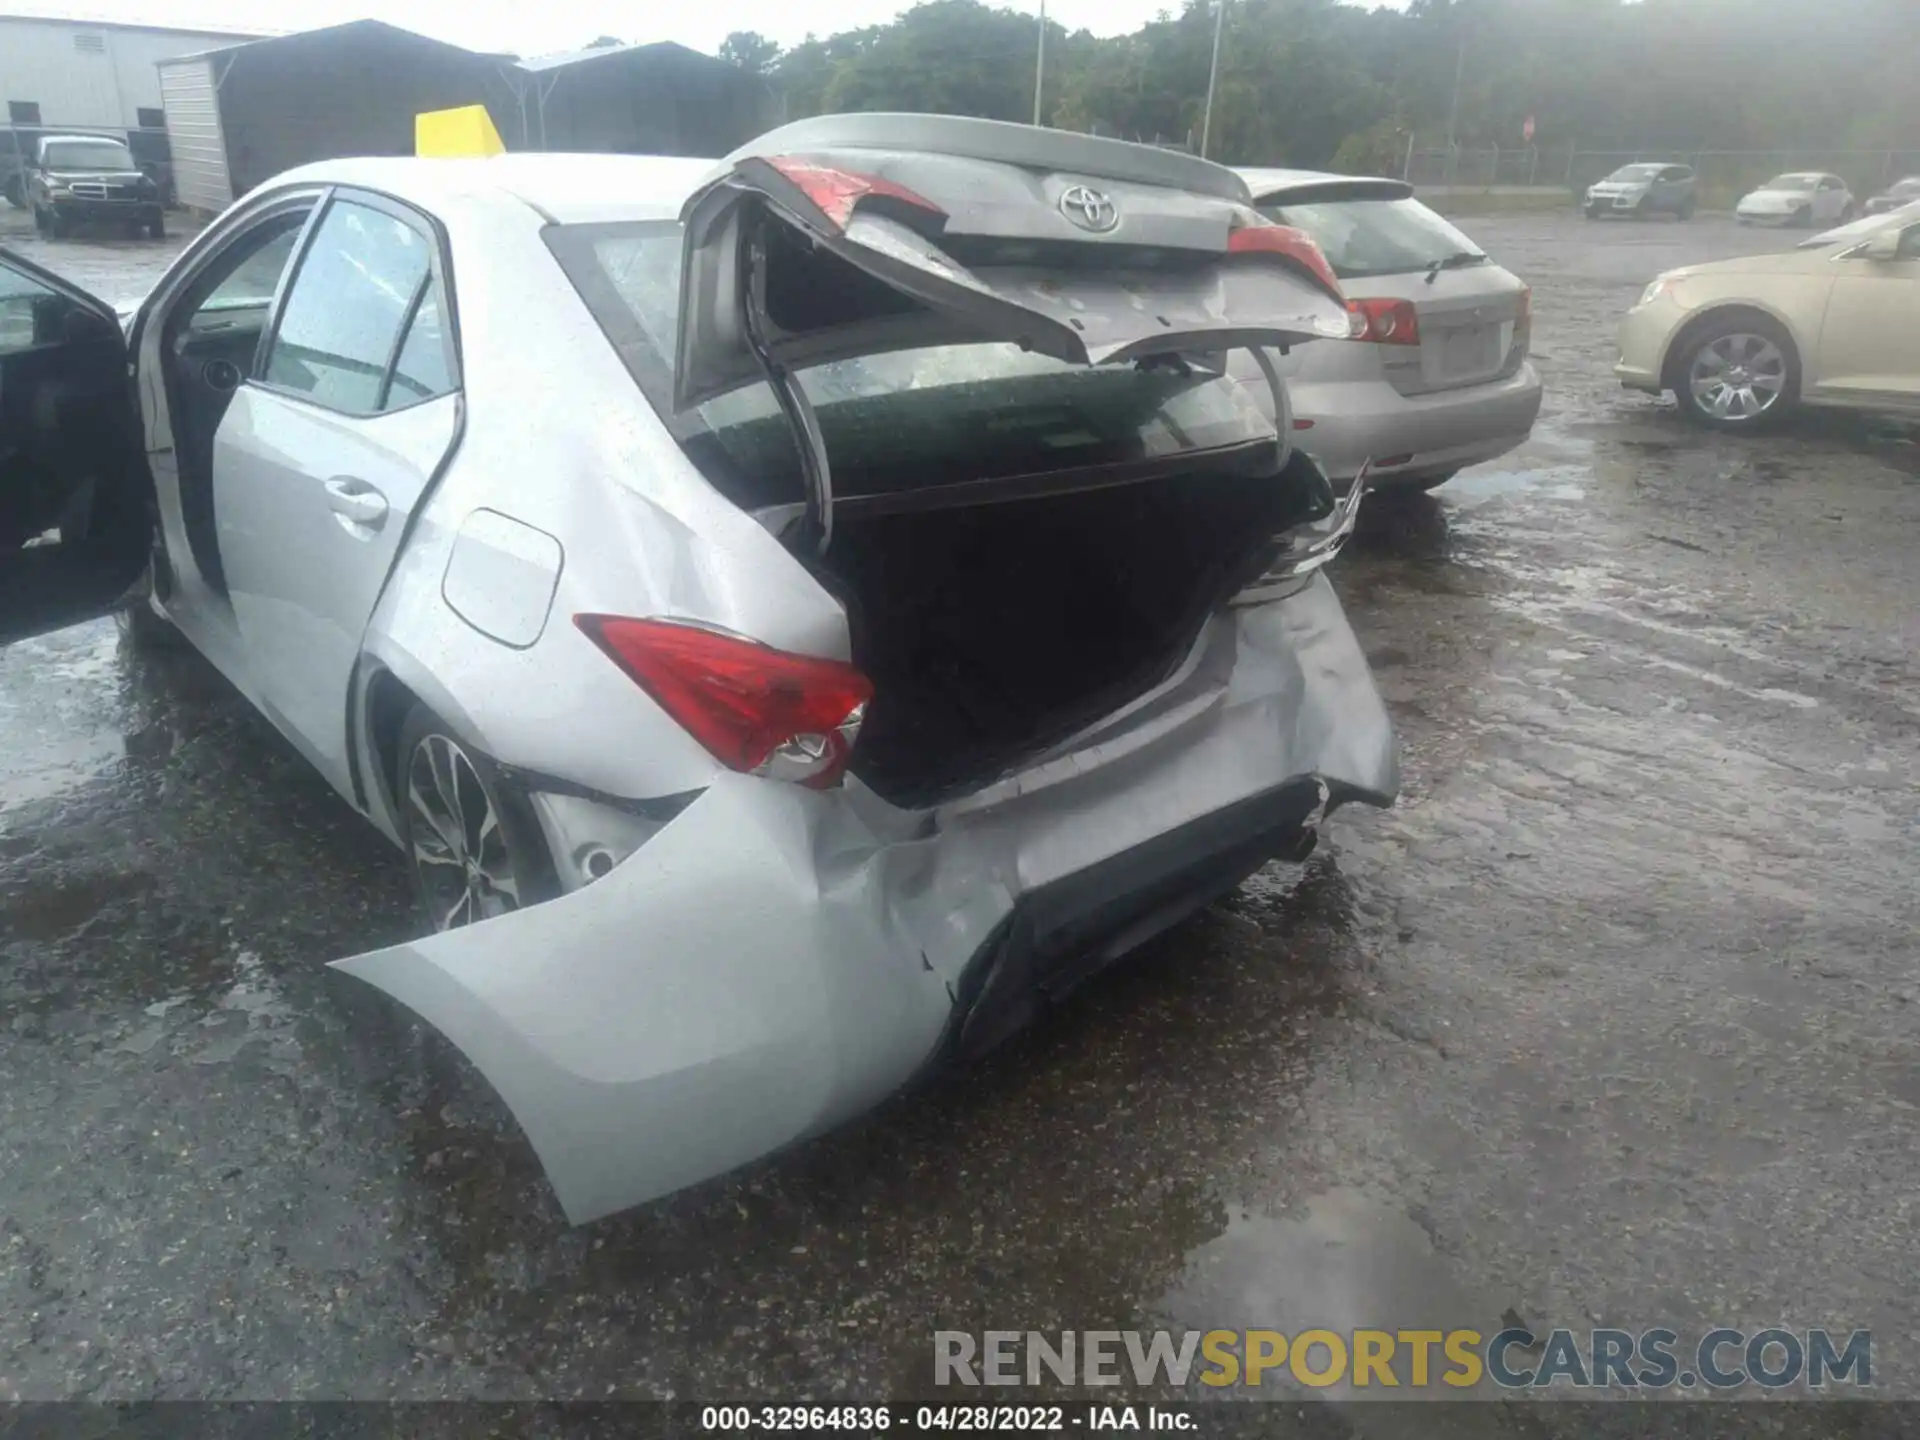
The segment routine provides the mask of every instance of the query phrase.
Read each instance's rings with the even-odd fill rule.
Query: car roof
[[[556,223],[678,218],[683,202],[718,166],[714,159],[541,152],[465,158],[376,157],[322,160],[281,174],[267,184],[276,189],[289,185],[323,183],[367,188],[435,213],[451,201],[474,199],[524,203]]]

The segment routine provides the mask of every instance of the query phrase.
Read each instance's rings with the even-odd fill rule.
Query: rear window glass
[[[980,343],[905,350],[825,364],[799,372],[800,383],[814,406],[833,463],[835,494],[856,495],[919,486],[1153,458],[1272,438],[1271,428],[1236,383],[1198,365],[1083,367],[1024,352],[1010,344]],[[803,495],[802,473],[790,429],[767,385],[746,386],[676,417],[670,407],[680,291],[681,234],[677,223],[643,222],[551,227],[547,233],[552,250],[649,398],[708,478],[735,502],[747,507],[795,501]]]
[[[1264,203],[1257,208],[1270,219],[1305,230],[1319,245],[1341,279],[1393,274],[1427,269],[1437,263],[1485,259],[1475,244],[1463,233],[1416,199],[1331,200],[1296,204]]]

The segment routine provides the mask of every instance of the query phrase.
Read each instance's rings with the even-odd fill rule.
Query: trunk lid
[[[1385,377],[1401,395],[1414,396],[1487,383],[1512,375],[1526,358],[1530,341],[1530,292],[1518,277],[1490,262],[1435,272],[1430,283],[1425,272],[1373,277],[1347,282],[1352,295],[1398,299],[1413,303],[1418,324],[1419,346],[1378,345]]]
[[[1164,353],[1279,345],[1346,334],[1344,299],[1318,248],[1304,235],[1261,218],[1242,179],[1222,166],[1150,147],[996,121],[918,115],[840,115],[781,126],[733,155],[687,203],[674,399],[678,411],[783,371],[906,347],[1006,340],[1069,363],[1100,364]]]

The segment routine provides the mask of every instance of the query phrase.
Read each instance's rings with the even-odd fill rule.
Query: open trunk
[[[842,514],[831,547],[814,566],[849,609],[854,661],[873,682],[875,690],[852,762],[853,773],[893,803],[914,807],[981,785],[1046,750],[1151,688],[1180,665],[1210,613],[1269,567],[1283,531],[1326,513],[1329,491],[1313,462],[1298,454],[1276,475],[1270,448],[1263,461],[1192,463],[1152,478],[1078,493],[930,511],[864,515],[854,506]]]

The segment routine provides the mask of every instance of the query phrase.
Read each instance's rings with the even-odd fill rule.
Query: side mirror
[[[1864,245],[1862,253],[1867,260],[1882,262],[1899,260],[1903,233],[1898,227],[1890,227],[1875,234]]]

